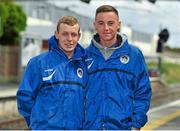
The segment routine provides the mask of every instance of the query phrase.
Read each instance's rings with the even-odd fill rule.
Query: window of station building
[[[46,11],[44,15],[44,19],[46,20],[50,20],[50,15],[48,11]]]
[[[133,30],[132,33],[132,40],[134,41],[138,41],[146,43],[150,43],[151,45],[152,39],[152,34],[147,33]]]
[[[32,10],[32,16],[33,18],[37,18],[37,10]]]

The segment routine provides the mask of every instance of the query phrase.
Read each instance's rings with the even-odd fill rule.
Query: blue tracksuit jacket
[[[69,60],[65,54],[62,50],[58,48],[57,39],[54,36],[49,39],[49,52],[40,55],[31,59],[28,64],[23,78],[21,82],[20,86],[17,92],[17,96],[18,108],[19,112],[25,119],[30,129],[51,129],[49,130],[55,129],[59,130],[60,129],[82,129],[84,117],[84,90],[86,82],[87,76],[85,62],[84,63],[85,52],[83,48],[78,44],[75,50],[73,58]]]
[[[147,121],[147,116],[146,114],[150,106],[151,90],[149,78],[146,67],[143,55],[139,49],[129,44],[127,40],[123,43],[121,43],[121,47],[115,50],[111,56],[107,59],[105,59],[98,48],[94,44],[93,39],[91,43],[87,49],[88,59],[86,60],[88,69],[89,78],[87,86],[86,105],[86,113],[85,118],[84,129],[106,129],[111,130],[115,129],[122,130],[131,129],[131,127],[141,128]]]

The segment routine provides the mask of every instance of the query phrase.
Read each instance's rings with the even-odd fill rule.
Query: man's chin
[[[107,37],[103,39],[106,41],[111,41],[112,39],[112,37]]]
[[[102,37],[106,40],[112,39],[112,36],[110,35],[106,35]]]
[[[70,48],[69,50],[69,48],[64,51],[69,52],[73,52],[74,50],[74,48]]]

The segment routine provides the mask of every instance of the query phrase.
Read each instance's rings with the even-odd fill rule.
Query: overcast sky
[[[119,11],[121,20],[123,25],[131,25],[132,28],[149,33],[154,33],[158,34],[162,28],[166,28],[168,29],[170,33],[170,37],[168,41],[171,47],[180,47],[180,1],[168,0],[170,1],[164,0],[157,0],[155,4],[150,3],[146,0],[142,0],[141,2],[136,2],[133,0],[93,0],[88,4],[84,3],[79,0],[65,0],[61,1],[56,1],[58,6],[65,7],[69,7],[69,9],[74,11],[80,14],[94,18],[96,8],[101,5],[105,4],[109,4],[115,6]]]

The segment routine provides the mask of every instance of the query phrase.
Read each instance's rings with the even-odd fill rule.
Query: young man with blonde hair
[[[79,130],[83,128],[84,112],[84,91],[87,78],[85,60],[84,62],[85,53],[84,49],[78,43],[80,36],[80,27],[78,22],[76,18],[72,16],[65,16],[60,19],[57,25],[57,28],[55,32],[55,35],[50,38],[48,42],[49,46],[49,51],[33,58],[29,62],[27,66],[22,80],[19,88],[17,92],[17,96],[18,108],[19,112],[25,119],[28,127],[33,130],[63,130],[72,129]]]

